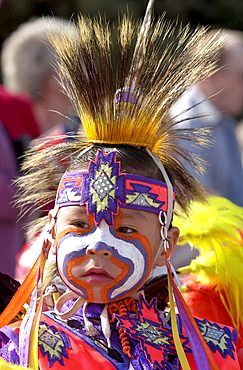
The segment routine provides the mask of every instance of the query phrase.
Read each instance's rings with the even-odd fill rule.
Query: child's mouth
[[[96,268],[88,270],[83,276],[83,279],[90,284],[102,284],[111,282],[113,279],[104,269]]]

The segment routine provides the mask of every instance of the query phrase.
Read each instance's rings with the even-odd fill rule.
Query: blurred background
[[[126,11],[127,6],[135,18],[142,17],[144,13],[147,2],[147,0],[0,0],[1,7],[0,10],[0,46],[5,38],[22,23],[26,21],[32,17],[46,15],[57,15],[68,19],[79,12],[88,13],[92,16],[97,13],[106,14],[107,19],[114,21],[116,20],[118,11]],[[173,19],[179,17],[179,20],[186,23],[190,22],[194,26],[199,24],[206,25],[211,25],[214,27],[219,27],[243,30],[243,0],[155,0],[155,14],[160,14],[166,11],[168,18]]]

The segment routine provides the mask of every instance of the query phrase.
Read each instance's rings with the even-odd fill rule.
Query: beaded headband
[[[56,206],[59,207],[74,205],[86,205],[88,214],[93,214],[97,225],[103,220],[109,225],[113,225],[113,215],[118,214],[118,207],[140,210],[157,214],[161,211],[167,212],[168,208],[168,190],[166,184],[161,181],[137,175],[124,173],[120,173],[120,163],[116,161],[116,154],[115,150],[105,155],[100,149],[97,152],[95,161],[90,161],[88,171],[78,171],[65,173],[60,182],[56,200]],[[175,198],[175,191],[173,191],[173,201]]]

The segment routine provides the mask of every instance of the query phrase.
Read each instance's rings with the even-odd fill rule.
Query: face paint
[[[95,161],[90,161],[88,171],[79,171],[66,173],[61,180],[57,194],[55,212],[65,216],[68,222],[62,222],[62,227],[57,229],[57,261],[60,276],[68,287],[87,301],[99,303],[104,303],[116,300],[131,295],[136,292],[145,284],[159,254],[158,249],[161,243],[160,231],[161,226],[157,215],[162,211],[166,213],[168,208],[168,192],[166,184],[160,181],[133,174],[120,173],[120,163],[116,161],[116,151],[105,154],[98,149]],[[76,218],[89,223],[88,228],[71,227],[75,222],[68,216],[70,208],[75,209],[74,213],[78,213],[77,208],[82,214]],[[125,213],[125,223],[120,221],[120,216]],[[120,231],[124,229],[133,230],[132,232]],[[92,224],[86,219],[92,217]],[[176,195],[173,191],[172,201]]]
[[[112,301],[128,296],[137,291],[144,285],[150,273],[152,261],[151,247],[146,237],[136,233],[136,235],[131,237],[127,236],[125,241],[121,239],[114,230],[114,226],[110,228],[103,220],[99,226],[94,228],[88,233],[80,234],[70,229],[59,234],[58,238],[58,243],[57,262],[60,276],[68,287],[89,302],[104,303]]]

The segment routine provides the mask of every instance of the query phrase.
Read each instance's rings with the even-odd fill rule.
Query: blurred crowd
[[[1,254],[0,265],[0,271],[14,277],[20,278],[26,270],[19,269],[16,277],[15,267],[21,250],[26,248],[26,236],[27,225],[35,216],[27,213],[23,218],[20,214],[14,203],[16,188],[13,181],[21,174],[21,164],[23,156],[28,147],[37,143],[40,139],[48,136],[64,134],[77,131],[79,123],[75,116],[69,100],[63,92],[60,85],[57,81],[57,76],[55,70],[55,55],[49,42],[47,33],[61,32],[62,28],[70,28],[71,33],[71,25],[65,20],[56,18],[55,21],[49,16],[33,19],[19,26],[3,43],[1,55],[1,66],[3,81],[0,91],[0,137],[1,145],[0,178],[1,196],[0,229],[1,238],[0,245]],[[30,261],[30,256],[20,260],[29,267]]]

